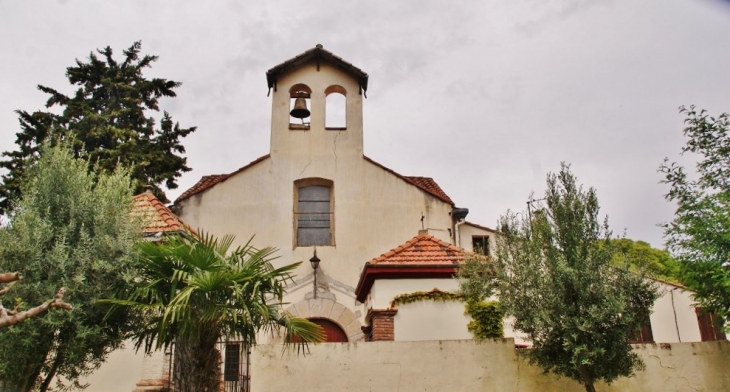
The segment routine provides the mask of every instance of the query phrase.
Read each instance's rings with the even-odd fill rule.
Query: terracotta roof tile
[[[195,232],[150,192],[146,192],[141,194],[134,196],[133,201],[132,215],[141,218],[144,224],[143,233],[159,233],[189,231],[193,233]]]
[[[383,169],[430,194],[447,203],[454,206],[455,204],[450,198],[438,185],[432,178],[424,177],[404,176],[364,155],[364,159]]]
[[[267,154],[232,172],[227,174],[222,174],[208,175],[204,176],[194,185],[181,194],[175,201],[174,204],[184,200],[194,195],[206,190],[236,174],[245,170],[269,158],[271,156]]]
[[[447,265],[462,264],[465,256],[464,251],[457,247],[426,234],[419,234],[401,245],[371,260],[366,264],[375,265]]]
[[[414,183],[419,187],[434,195],[443,200],[453,205],[453,202],[432,178],[428,177],[418,177],[406,176],[406,178],[410,180]]]

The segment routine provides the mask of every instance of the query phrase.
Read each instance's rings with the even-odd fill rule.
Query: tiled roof
[[[269,154],[260,157],[246,165],[229,174],[222,174],[208,175],[204,176],[194,185],[181,194],[175,201],[174,204],[175,204],[203,191],[206,190],[236,174],[245,170],[269,158]]]
[[[268,88],[276,88],[276,82],[280,76],[294,70],[311,61],[316,61],[318,65],[321,60],[332,65],[355,78],[359,82],[361,90],[366,91],[368,86],[368,74],[329,51],[324,49],[321,44],[317,44],[314,48],[308,50],[270,69],[266,72]]]
[[[427,234],[420,234],[407,241],[403,244],[371,260],[366,264],[375,265],[383,265],[387,264],[394,265],[455,265],[462,264],[464,259],[464,253],[461,249]]]
[[[447,203],[454,206],[455,204],[450,198],[438,185],[432,178],[424,177],[404,176],[364,155],[364,159],[383,169],[430,194]]]
[[[423,232],[419,232],[419,234],[401,245],[373,259],[365,264],[355,291],[356,299],[361,302],[365,301],[371,290],[375,281],[381,279],[452,279],[465,257],[465,252],[459,248],[438,239]]]
[[[193,232],[193,230],[171,211],[150,192],[146,192],[141,194],[134,196],[133,201],[132,215],[141,218],[144,224],[143,233],[159,233],[188,231]]]
[[[406,176],[407,179],[411,181],[417,186],[422,189],[453,205],[453,202],[432,178],[428,177],[418,177]]]

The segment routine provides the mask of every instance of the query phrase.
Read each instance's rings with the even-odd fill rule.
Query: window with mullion
[[[318,185],[312,185],[298,188],[297,213],[297,246],[331,245],[331,188],[326,186]]]

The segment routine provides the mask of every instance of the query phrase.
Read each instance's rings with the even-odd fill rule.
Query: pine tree
[[[17,150],[4,152],[0,167],[9,170],[2,177],[3,183],[0,187],[0,213],[8,212],[13,202],[21,196],[19,182],[25,171],[37,161],[42,143],[49,139],[53,145],[62,140],[71,141],[75,156],[86,159],[90,165],[103,172],[110,173],[119,165],[131,168],[135,194],[141,191],[147,186],[152,186],[157,197],[165,202],[169,201],[160,187],[163,183],[169,190],[177,187],[176,179],[190,169],[182,155],[186,150],[178,141],[194,131],[196,127],[182,128],[164,111],[158,125],[151,112],[159,112],[159,98],[164,97],[176,97],[175,89],[182,83],[160,78],[146,79],[142,73],[159,57],[140,54],[142,43],[138,41],[124,52],[124,61],[120,63],[113,58],[113,52],[110,46],[97,51],[100,56],[92,52],[86,62],[76,60],[76,66],[67,68],[66,75],[71,85],[78,87],[72,95],[67,96],[52,88],[39,85],[40,90],[50,95],[46,103],[47,110],[57,106],[62,109],[60,114],[49,111],[36,111],[32,113],[18,109],[21,132],[17,133]]]

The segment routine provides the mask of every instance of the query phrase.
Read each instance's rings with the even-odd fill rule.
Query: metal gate
[[[220,362],[223,387],[222,392],[250,392],[250,352],[249,347],[245,346],[242,341],[224,341],[217,343],[216,347],[220,353],[222,359]],[[168,377],[168,390],[171,391],[179,390],[180,377],[177,376],[175,363],[176,359],[175,346],[174,343],[171,347],[171,360],[169,364]]]

